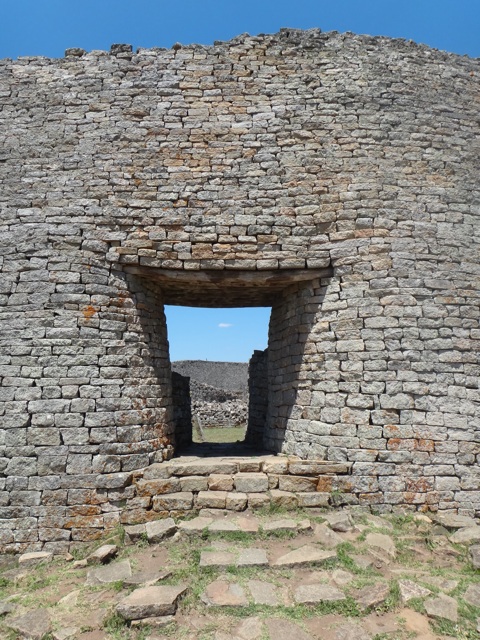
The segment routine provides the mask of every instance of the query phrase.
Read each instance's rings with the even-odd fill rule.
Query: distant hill
[[[226,362],[219,362],[195,360],[180,361],[172,362],[172,370],[189,377],[193,380],[199,383],[227,391],[247,393],[248,387],[248,363]]]

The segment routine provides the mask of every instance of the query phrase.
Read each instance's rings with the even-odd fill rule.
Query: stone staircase
[[[215,510],[224,510],[237,512],[274,506],[286,509],[327,507],[331,502],[332,492],[348,487],[348,477],[351,472],[352,463],[342,463],[319,460],[304,460],[294,457],[268,455],[235,457],[223,456],[216,457],[183,456],[160,463],[156,463],[133,475],[133,496],[127,503],[122,515],[122,524],[134,524],[162,518],[178,516],[190,511]]]

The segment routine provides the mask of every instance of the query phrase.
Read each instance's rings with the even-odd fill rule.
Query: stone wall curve
[[[88,540],[121,521],[121,504],[131,497],[132,472],[171,456],[174,446],[170,367],[163,303],[187,301],[216,305],[219,300],[268,300],[272,307],[269,346],[269,410],[265,440],[270,449],[295,455],[353,462],[352,476],[339,488],[365,506],[443,509],[478,515],[480,510],[479,309],[479,61],[402,40],[288,29],[272,35],[238,37],[228,42],[132,52],[128,46],[114,46],[111,52],[68,50],[64,59],[30,58],[0,61],[0,408],[2,457],[0,461],[0,543],[5,550],[62,546],[66,542]],[[279,274],[286,279],[270,301],[268,287]]]

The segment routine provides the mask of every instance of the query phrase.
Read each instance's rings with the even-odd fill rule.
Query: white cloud
[[[218,327],[223,328],[228,328],[233,326],[233,324],[227,323],[220,323],[219,322]]]

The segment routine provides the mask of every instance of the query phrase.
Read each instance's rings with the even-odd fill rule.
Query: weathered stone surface
[[[230,552],[224,551],[201,551],[200,557],[199,566],[204,568],[207,567],[226,567],[235,565],[236,558],[235,554]]]
[[[335,584],[340,587],[344,587],[351,583],[354,578],[353,574],[347,571],[341,569],[337,569],[332,572],[332,579]]]
[[[86,585],[92,585],[106,584],[119,581],[123,581],[132,575],[130,562],[127,560],[111,563],[105,566],[101,566],[90,570],[87,574]]]
[[[168,627],[172,627],[176,624],[175,615],[167,615],[165,616],[157,616],[134,620],[131,621],[131,627],[135,629],[135,628],[147,626],[148,628],[157,629],[164,629]],[[146,640],[158,640],[158,636],[147,636]]]
[[[450,541],[457,544],[469,544],[475,542],[480,542],[480,526],[476,526],[474,527],[470,527],[458,529],[455,533],[450,536]]]
[[[140,524],[138,525],[128,525],[124,527],[125,531],[125,538],[127,543],[134,543],[142,539],[146,536],[146,528],[145,524]]]
[[[257,493],[266,492],[269,487],[267,474],[261,473],[237,473],[234,478],[235,489],[241,492],[248,493]]]
[[[464,601],[471,605],[475,607],[480,608],[480,584],[470,584],[463,595]]]
[[[332,551],[323,550],[312,545],[305,545],[280,557],[272,563],[272,566],[283,567],[296,567],[320,565],[327,561],[336,557],[336,553]]]
[[[290,476],[278,476],[279,483],[278,487],[281,491],[294,492],[315,492],[317,487],[317,482],[318,482],[315,478],[298,476]]]
[[[238,469],[237,463],[220,460],[200,460],[183,463],[181,462],[170,463],[170,470],[173,476],[203,476],[215,474],[222,474],[231,475],[237,473]]]
[[[271,503],[275,506],[282,507],[287,509],[291,509],[296,508],[299,502],[297,495],[291,492],[280,491],[275,489],[270,491]],[[302,494],[299,494],[300,497]]]
[[[329,526],[333,531],[342,533],[352,531],[354,527],[352,518],[349,513],[345,512],[335,512],[329,513],[322,514]]]
[[[431,594],[430,590],[419,585],[414,582],[404,579],[406,580],[399,580],[398,584],[399,586],[401,600],[403,604],[407,604],[411,599],[418,598],[423,598]]]
[[[355,622],[347,622],[335,628],[333,636],[334,640],[371,640],[371,637],[366,631],[359,623]],[[427,638],[423,639],[427,640]]]
[[[47,563],[53,561],[53,553],[40,551],[41,552],[32,552],[23,554],[19,557],[18,562],[20,566],[33,566],[42,563]]]
[[[299,507],[328,507],[330,500],[330,494],[328,493],[322,492],[303,492],[296,495],[296,501]]]
[[[75,640],[76,636],[80,635],[80,629],[76,627],[65,627],[52,632],[52,636],[53,640]]]
[[[270,503],[270,497],[265,493],[247,493],[248,503],[247,502],[249,509],[259,509],[266,506]],[[272,498],[272,504],[273,502],[273,496]]]
[[[334,602],[346,599],[346,597],[342,591],[333,586],[322,584],[309,584],[305,585],[301,585],[295,590],[294,595],[295,602],[299,604],[317,604],[321,602]]]
[[[305,632],[299,625],[284,618],[268,618],[265,622],[269,636],[268,634],[269,640],[291,640],[295,637],[295,640],[313,640],[312,636]]]
[[[171,576],[171,571],[167,570],[162,571],[158,572],[143,571],[134,573],[127,577],[122,580],[124,587],[139,586],[153,586],[158,582],[167,578]]]
[[[391,559],[395,559],[396,555],[396,551],[395,544],[392,538],[386,534],[376,533],[368,533],[365,541],[367,546],[378,553],[380,553],[382,557],[387,557]]]
[[[252,597],[254,604],[258,605],[277,606],[279,603],[276,586],[270,583],[258,580],[250,580],[246,583]]]
[[[376,607],[384,603],[388,596],[390,591],[389,585],[385,583],[378,583],[373,585],[369,585],[357,591],[354,595],[356,601],[360,608],[365,610],[367,609]]]
[[[458,606],[457,601],[453,598],[444,594],[440,594],[439,597],[428,599],[424,602],[426,612],[429,617],[440,619],[445,619],[455,623],[458,621]]]
[[[290,532],[297,532],[297,523],[292,519],[288,518],[284,518],[279,520],[272,520],[264,523],[263,527],[263,531],[267,533]]]
[[[330,549],[337,547],[340,544],[345,540],[334,531],[324,524],[317,524],[314,528],[314,537],[317,542],[323,546]]]
[[[348,473],[352,465],[351,463],[334,463],[323,461],[300,460],[296,461],[290,460],[288,465],[289,473],[295,475],[309,475],[314,476],[330,474],[341,475]]]
[[[211,474],[208,478],[208,489],[214,491],[232,491],[234,482],[233,476],[224,474]]]
[[[458,586],[459,582],[458,580],[447,579],[439,576],[426,576],[425,580],[427,583],[432,585],[447,593],[449,593],[455,589]]]
[[[225,507],[227,510],[238,511],[242,511],[246,509],[247,505],[248,498],[246,493],[240,492],[228,492],[226,498],[226,502]]]
[[[263,632],[263,626],[262,622],[260,618],[256,616],[252,616],[244,619],[243,621],[239,623],[234,632],[237,636],[243,640],[258,640],[261,636]]]
[[[174,615],[179,598],[186,592],[186,586],[150,586],[137,589],[121,601],[116,608],[117,613],[126,620],[131,620],[161,616]]]
[[[221,579],[218,579],[208,585],[201,597],[202,601],[207,605],[216,607],[231,606],[235,607],[248,605],[248,600],[242,587],[235,583],[231,583]]]
[[[435,519],[439,524],[448,529],[453,529],[451,530],[476,527],[478,523],[475,519],[467,516],[463,516],[455,514],[444,514],[440,513],[436,515]]]
[[[240,527],[234,522],[230,520],[214,520],[208,527],[209,532],[213,533],[217,533],[234,532],[240,531]]]
[[[227,493],[226,491],[200,491],[196,498],[196,504],[198,508],[217,509],[223,509],[226,507]]]
[[[45,635],[51,631],[51,627],[50,616],[46,609],[37,609],[29,612],[21,616],[7,622],[7,626],[20,634],[24,638],[31,640],[41,640]]]
[[[213,522],[213,518],[199,516],[191,520],[181,521],[178,526],[180,531],[186,534],[195,536],[200,534],[207,529],[209,525]]]
[[[247,548],[240,551],[237,560],[237,566],[241,567],[244,566],[258,566],[256,567],[268,566],[268,560],[266,551],[263,549],[251,548]]]
[[[115,545],[102,545],[87,557],[86,560],[88,565],[103,564],[107,563],[117,555],[118,551],[118,547]]]
[[[470,554],[472,561],[472,565],[474,569],[480,569],[480,545],[475,545],[471,547],[470,548]]]
[[[166,518],[166,519],[147,522],[145,526],[148,542],[152,544],[160,542],[166,538],[170,537],[176,533],[177,529],[175,522],[172,518]]]

